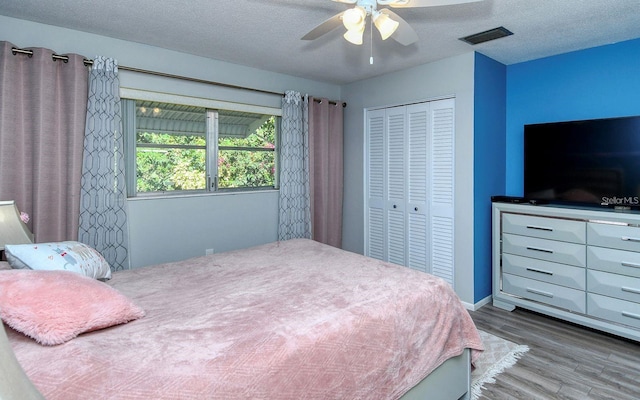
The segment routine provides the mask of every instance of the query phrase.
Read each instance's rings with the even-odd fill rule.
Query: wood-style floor
[[[640,343],[613,336],[518,308],[511,313],[489,305],[485,305],[478,310],[470,313],[478,328],[516,343],[529,345],[530,349],[515,365],[498,376],[495,384],[487,384],[479,400],[526,399],[596,399],[635,400],[640,399]]]

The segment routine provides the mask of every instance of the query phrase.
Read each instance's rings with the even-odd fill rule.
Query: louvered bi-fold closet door
[[[367,112],[366,141],[366,174],[367,178],[366,187],[367,206],[366,211],[366,245],[365,254],[372,257],[402,265],[406,265],[406,219],[405,215],[406,205],[405,163],[406,133],[406,107],[398,107],[384,110],[376,110]]]
[[[407,171],[405,163],[407,131],[406,122],[406,107],[387,108],[385,117],[386,125],[386,155],[387,185],[386,195],[387,223],[386,227],[387,237],[387,260],[400,265],[406,265],[406,177]]]
[[[454,269],[453,221],[454,109],[454,99],[448,99],[380,110],[367,111],[366,120],[366,167],[366,188],[365,255],[438,275],[453,285]]]
[[[407,171],[406,179],[407,185],[407,205],[406,209],[407,231],[406,249],[407,259],[406,266],[425,272],[429,272],[429,248],[428,244],[430,240],[428,214],[428,167],[430,151],[429,129],[430,131],[429,103],[421,103],[407,106],[407,156],[405,160]]]
[[[385,251],[386,243],[385,215],[386,211],[385,192],[386,184],[385,143],[386,139],[385,128],[385,110],[374,110],[367,113],[365,132],[366,154],[366,164],[365,199],[367,203],[365,209],[365,254],[376,259],[386,260],[387,256]]]
[[[430,116],[431,126],[431,139],[430,198],[431,259],[430,261],[432,274],[442,278],[453,286],[455,274],[454,245],[454,164],[455,103],[453,98],[431,102]]]

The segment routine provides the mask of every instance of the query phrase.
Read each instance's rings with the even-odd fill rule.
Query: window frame
[[[132,89],[121,88],[120,93],[121,100],[134,100],[123,102],[122,113],[123,128],[125,132],[125,170],[127,185],[127,198],[163,197],[210,195],[256,191],[279,190],[280,145],[280,139],[282,108],[236,103],[210,99]],[[136,119],[135,101],[150,101],[198,107],[205,109],[206,116],[205,189],[161,191],[153,192],[137,192],[136,164],[137,160]],[[218,184],[218,167],[217,163],[219,151],[218,140],[218,115],[219,111],[231,111],[246,112],[274,116],[278,119],[276,130],[274,157],[275,167],[274,186],[230,188],[220,188]],[[264,151],[248,147],[254,151]]]

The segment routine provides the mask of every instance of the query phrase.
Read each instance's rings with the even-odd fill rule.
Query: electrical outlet
[[[212,248],[207,249],[205,251],[205,255],[210,255],[214,254],[214,249]]]

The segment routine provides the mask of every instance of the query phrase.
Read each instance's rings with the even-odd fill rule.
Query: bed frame
[[[454,400],[458,399],[465,400],[469,400],[471,391],[470,350],[466,348],[462,354],[447,360],[419,383],[406,393],[401,399],[404,400]]]

